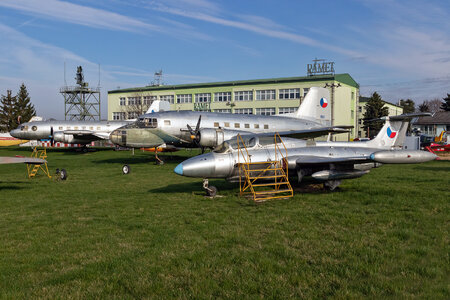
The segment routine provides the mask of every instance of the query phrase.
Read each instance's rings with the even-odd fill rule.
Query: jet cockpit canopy
[[[239,148],[244,148],[250,149],[258,147],[263,147],[273,145],[275,144],[274,136],[242,136],[241,139],[235,138],[224,142],[216,147],[212,152],[219,153],[228,153]],[[281,143],[281,140],[278,140],[277,143]]]

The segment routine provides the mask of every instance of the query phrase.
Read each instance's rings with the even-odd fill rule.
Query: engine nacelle
[[[66,143],[81,144],[86,144],[90,142],[85,140],[75,138],[72,134],[66,134],[63,132],[54,132],[53,135],[53,140],[56,142]]]
[[[196,138],[199,144],[203,147],[215,147],[221,144],[225,141],[230,139],[236,136],[236,135],[241,132],[237,131],[220,129],[208,128],[204,128],[206,129],[201,129],[197,134]]]

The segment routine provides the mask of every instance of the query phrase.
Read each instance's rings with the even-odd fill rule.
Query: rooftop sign
[[[334,66],[334,62],[328,62],[327,63],[325,59],[314,59],[312,64],[308,64],[307,67],[307,74],[308,76],[319,75],[334,75],[335,73]]]

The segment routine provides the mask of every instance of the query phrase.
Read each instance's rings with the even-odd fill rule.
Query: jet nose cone
[[[183,175],[183,164],[181,163],[179,164],[175,167],[174,172],[179,175]]]
[[[185,161],[184,161],[175,168],[174,172],[180,175],[191,177],[211,178],[215,176],[215,161],[213,156],[209,153],[193,157]]]

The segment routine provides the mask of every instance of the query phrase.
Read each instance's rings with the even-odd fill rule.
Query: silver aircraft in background
[[[303,140],[288,138],[282,140],[287,150],[285,165],[297,174],[299,184],[305,176],[309,176],[318,181],[324,183],[324,187],[333,190],[345,179],[357,178],[369,173],[370,169],[385,164],[421,163],[436,159],[436,155],[425,151],[403,149],[403,145],[410,118],[427,114],[410,114],[390,117],[386,117],[384,126],[373,140],[362,142],[339,142]],[[239,162],[243,162],[242,152],[238,151],[238,138],[223,143],[212,152],[187,159],[178,165],[173,171],[179,175],[206,179],[213,178],[222,178],[232,181],[239,181]],[[276,156],[275,140],[274,136],[268,137],[256,136],[244,136],[242,140],[248,152],[248,158],[252,162],[265,162],[275,160]],[[240,149],[244,146],[240,141]],[[277,144],[282,147],[278,139]],[[208,192],[208,186],[204,187]]]
[[[137,122],[115,130],[111,133],[110,140],[117,145],[136,148],[147,147],[157,147],[163,145],[170,145],[178,147],[188,147],[213,148],[227,140],[234,138],[238,135],[259,134],[272,134],[276,132],[284,136],[293,136],[299,138],[311,138],[333,133],[346,133],[349,126],[331,126],[331,109],[328,103],[329,92],[326,88],[312,87],[296,112],[288,114],[271,116],[189,111],[151,113],[140,116]]]
[[[32,118],[30,121],[22,124],[16,129],[12,130],[10,133],[13,137],[26,140],[50,140],[53,145],[56,142],[80,144],[85,145],[98,140],[108,140],[111,132],[116,129],[136,121],[136,119],[123,121],[75,121],[41,120],[36,120]],[[169,107],[170,109],[170,104],[166,101],[154,101],[148,110],[147,113],[158,111],[163,111]]]

